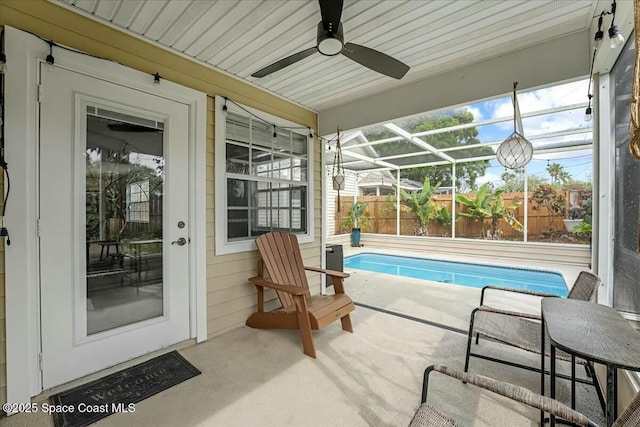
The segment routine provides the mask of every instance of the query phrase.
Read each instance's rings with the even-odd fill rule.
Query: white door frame
[[[12,182],[10,197],[7,204],[5,222],[11,238],[11,246],[5,246],[6,347],[7,381],[7,401],[18,403],[26,402],[42,391],[41,377],[38,356],[40,352],[40,323],[38,238],[37,234],[38,176],[37,150],[38,144],[38,68],[49,53],[48,43],[28,33],[5,26],[5,47],[8,69],[6,76],[5,156],[8,164]],[[123,66],[113,62],[54,47],[55,66],[60,66],[187,104],[190,111],[189,131],[190,135],[189,163],[191,243],[189,247],[190,255],[190,336],[198,342],[206,340],[207,334],[206,315],[206,109],[207,101],[206,94],[163,80],[158,88],[153,83],[153,76]]]

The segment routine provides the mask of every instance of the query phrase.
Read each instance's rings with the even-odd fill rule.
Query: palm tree
[[[563,166],[558,163],[551,163],[546,169],[550,177],[551,177],[552,185],[556,186],[559,184],[564,184],[571,180],[571,175],[564,170]]]

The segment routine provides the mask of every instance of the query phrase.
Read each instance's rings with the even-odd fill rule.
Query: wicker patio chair
[[[487,286],[482,289],[480,306],[472,311],[468,333],[468,339],[464,371],[468,372],[470,357],[472,356],[533,371],[539,371],[539,368],[500,359],[471,351],[472,339],[475,334],[477,345],[480,335],[501,343],[539,354],[541,343],[541,318],[539,314],[525,313],[495,308],[484,302],[488,292],[508,292],[539,297],[557,297],[557,295],[492,286]],[[588,301],[592,299],[602,280],[596,275],[587,271],[581,271],[578,276],[567,298]],[[585,365],[588,375],[593,376],[593,366],[584,360],[575,358],[561,351],[556,351],[556,359],[569,361],[574,360],[578,363]],[[550,355],[549,339],[547,341],[546,356]],[[596,387],[598,391],[600,396],[600,388]]]
[[[559,401],[539,395],[525,388],[479,375],[465,373],[440,365],[432,365],[425,369],[421,403],[410,423],[409,427],[445,427],[458,426],[455,420],[443,414],[435,408],[427,404],[428,385],[430,372],[435,371],[467,383],[503,396],[526,405],[543,411],[579,426],[588,427],[598,427],[595,423],[582,414],[570,408]],[[630,403],[614,422],[613,427],[638,427],[640,423],[640,392]]]

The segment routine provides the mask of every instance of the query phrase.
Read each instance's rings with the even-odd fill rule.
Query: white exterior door
[[[41,72],[39,171],[39,233],[42,363],[42,386],[46,389],[189,338],[190,331],[189,262],[189,108],[185,104],[59,67],[50,68],[43,64]]]

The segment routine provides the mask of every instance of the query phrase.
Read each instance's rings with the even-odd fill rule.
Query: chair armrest
[[[506,397],[534,408],[544,411],[580,426],[591,427],[597,427],[597,424],[591,421],[585,416],[562,403],[548,397],[542,396],[522,387],[483,376],[461,372],[441,365],[432,365],[427,367],[424,373],[424,377],[422,397],[422,403],[426,403],[428,388],[429,374],[433,371],[455,378],[461,381]]]
[[[267,287],[276,290],[282,291],[297,296],[302,295],[306,295],[310,294],[309,289],[304,289],[298,286],[290,285],[285,285],[277,284],[259,277],[252,277],[247,279],[255,285],[263,287]]]
[[[304,266],[305,270],[317,272],[322,273],[324,273],[330,276],[343,278],[347,278],[350,277],[350,274],[334,270],[324,269],[316,267],[312,267]]]
[[[487,285],[482,288],[481,295],[480,305],[483,305],[484,303],[485,292],[488,290],[495,290],[499,291],[516,293],[526,295],[541,297],[558,297],[558,295],[548,293],[517,289],[510,288],[492,285]]]
[[[475,315],[475,312],[479,311],[499,314],[536,320],[541,320],[541,316],[536,314],[527,313],[507,310],[500,309],[484,305],[476,308],[473,312]]]

